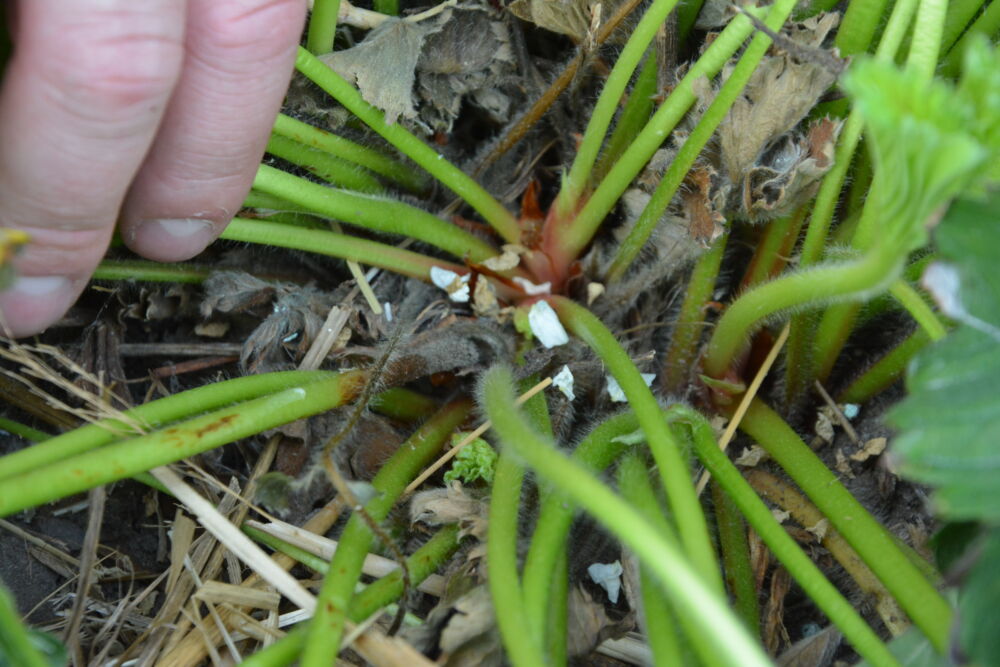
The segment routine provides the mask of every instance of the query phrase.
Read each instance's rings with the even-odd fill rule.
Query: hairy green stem
[[[406,560],[408,572],[412,586],[417,586],[440,568],[455,552],[459,546],[459,527],[455,523],[442,527]],[[379,609],[400,598],[404,592],[404,584],[401,570],[397,569],[369,585],[352,599],[347,616],[354,622],[361,622]]]
[[[834,165],[824,177],[815,201],[800,255],[799,267],[803,268],[820,261],[826,246],[828,233],[837,202],[863,128],[863,122],[858,112],[852,111],[842,129],[835,153]],[[897,0],[876,52],[876,57],[888,60],[894,58],[913,17],[918,0]]]
[[[250,655],[246,656],[240,664],[241,667],[286,667],[293,664],[298,658],[304,644],[308,628],[307,624],[299,624],[290,630],[285,636],[266,647]]]
[[[247,214],[256,219],[262,219],[272,223],[302,227],[310,229],[330,230],[329,221],[307,212],[303,207],[272,194],[252,190],[244,199],[243,208],[257,209],[257,212]]]
[[[566,665],[568,661],[569,583],[568,554],[566,549],[561,549],[558,553],[550,584],[549,608],[546,623],[545,643],[546,657],[549,665]]]
[[[366,168],[397,183],[410,191],[421,192],[429,188],[429,180],[425,174],[414,169],[377,151],[280,113],[276,118],[273,130],[274,134],[285,137]]]
[[[38,442],[47,440],[53,437],[49,434],[7,418],[0,417],[0,429],[9,433],[20,437],[32,442]]]
[[[672,200],[703,149],[722,122],[750,79],[771,43],[771,38],[763,33],[758,33],[747,47],[736,66],[679,150],[654,191],[652,196],[626,237],[619,245],[607,276],[608,281],[619,280],[645,245]],[[772,30],[779,30],[794,8],[797,0],[780,0],[772,5],[764,23]]]
[[[339,75],[301,47],[296,60],[297,70],[322,88],[358,118],[465,201],[475,210],[508,242],[518,242],[520,238],[520,228],[514,216],[499,202],[476,182],[419,139],[399,125],[386,123],[383,113],[366,102],[358,91]]]
[[[255,208],[278,212],[297,212],[304,213],[305,209],[301,206],[293,203],[276,195],[259,191],[252,188],[243,200],[242,208]],[[323,223],[319,223],[323,228],[327,226]],[[268,219],[273,219],[270,215]]]
[[[576,462],[557,451],[553,443],[533,430],[515,406],[512,379],[508,369],[497,367],[487,373],[482,384],[485,407],[501,440],[527,462],[538,474],[589,512],[649,566],[680,613],[685,614],[701,627],[716,664],[749,667],[770,664],[759,646],[724,603],[718,590],[710,585],[689,559],[683,556],[677,547],[661,536],[652,524]]]
[[[511,453],[504,447],[496,465],[490,501],[487,547],[488,581],[498,628],[511,663],[517,667],[542,666],[546,664],[542,648],[542,637],[545,627],[544,619],[539,624],[528,623],[528,618],[524,613],[524,598],[517,569],[518,517],[524,470]]]
[[[417,585],[438,569],[458,548],[458,526],[448,525],[443,527],[429,540],[406,560],[412,584]],[[348,613],[350,620],[357,623],[362,622],[378,610],[399,599],[403,592],[402,572],[396,570],[368,586],[353,598]],[[302,624],[291,630],[284,638],[244,659],[241,665],[252,667],[273,667],[290,664],[299,657],[306,638],[307,624]],[[325,573],[329,568],[327,563],[323,562],[321,571]],[[244,528],[250,532],[254,529]]]
[[[851,0],[848,5],[836,34],[835,43],[842,57],[849,57],[867,51],[879,26],[889,0]]]
[[[373,397],[368,406],[374,412],[396,419],[407,421],[423,420],[429,417],[437,410],[438,406],[434,400],[420,393],[401,387],[393,387]]]
[[[997,35],[1000,31],[1000,3],[990,2],[982,13],[965,32],[949,53],[943,63],[940,71],[943,76],[955,78],[960,71],[965,50],[970,41],[982,35],[995,40]]]
[[[859,217],[863,209],[872,182],[873,168],[870,152],[863,143],[855,156],[850,186],[844,205],[845,219],[855,216]]]
[[[849,306],[840,304],[831,308],[824,314],[813,339],[811,323],[801,316],[794,319],[786,356],[789,382],[786,387],[786,396],[797,396],[817,378],[825,378],[835,362],[840,348],[837,342],[845,340],[853,325],[853,319],[844,319],[843,314],[850,310]],[[830,225],[849,168],[860,140],[864,122],[857,110],[852,110],[843,128],[836,151],[834,165],[824,178],[817,196],[800,255],[800,269],[820,262],[827,243]],[[876,52],[876,57],[887,61],[894,58],[906,34],[917,8],[917,0],[897,0]],[[820,354],[814,348],[815,344],[821,347]],[[866,156],[863,160],[870,164],[870,158]],[[874,216],[868,215],[874,223]]]
[[[324,575],[328,572],[329,566],[328,562],[316,555],[296,545],[287,542],[278,537],[253,526],[245,524],[241,526],[242,532],[255,541],[291,558],[307,568]]]
[[[664,101],[639,135],[611,169],[574,219],[573,224],[560,234],[560,253],[567,258],[575,258],[589,242],[600,225],[619,199],[696,99],[695,84],[704,77],[713,77],[737,50],[752,30],[752,24],[745,15],[735,16],[704,53],[692,66],[668,98]]]
[[[746,527],[738,507],[732,499],[722,489],[717,480],[712,480],[711,490],[725,577],[730,592],[734,599],[735,607],[750,631],[756,634],[760,631],[759,606],[754,574],[751,566]]]
[[[958,40],[969,24],[982,8],[985,0],[949,0],[941,38],[941,54],[947,54]]]
[[[656,665],[684,665],[684,657],[680,635],[669,601],[647,565],[642,564],[640,568],[640,573],[642,608],[641,617],[647,640]],[[617,469],[618,487],[623,497],[652,524],[657,526],[663,536],[676,546],[677,538],[663,514],[650,482],[646,465],[633,451],[622,457]]]
[[[313,54],[322,55],[333,51],[340,6],[340,0],[314,0],[312,11],[308,24],[306,47]]]
[[[133,280],[143,282],[166,282],[190,284],[201,284],[210,273],[211,269],[181,263],[165,264],[157,262],[138,260],[120,260],[104,259],[93,273],[93,279],[98,280],[121,281]]]
[[[698,16],[704,3],[704,0],[691,0],[686,2],[681,3],[677,9],[677,39],[679,45],[683,45],[686,41],[694,27]]]
[[[941,46],[945,20],[949,0],[921,0],[914,26],[907,62],[907,67],[921,73],[928,81],[933,77],[941,52]]]
[[[594,107],[570,169],[563,182],[555,203],[557,224],[567,219],[575,209],[586,188],[600,149],[619,103],[640,60],[668,15],[677,4],[677,0],[653,0],[639,22],[632,31],[612,70],[604,82],[602,90]]]
[[[858,259],[840,263],[828,263],[785,275],[747,291],[728,308],[720,319],[709,343],[704,365],[706,374],[714,378],[722,379],[730,367],[748,347],[750,334],[766,320],[796,307],[809,307],[836,300],[859,299],[888,286],[901,269],[901,261],[891,249],[880,245]]]
[[[649,52],[624,105],[609,139],[596,164],[591,175],[590,189],[601,182],[611,168],[637,136],[649,120],[654,106],[653,98],[656,93],[658,66],[656,55],[650,48]]]
[[[811,368],[814,374],[809,378],[825,383],[833,369],[841,351],[852,331],[862,304],[858,302],[851,303],[840,303],[832,305],[825,310],[817,323],[810,349],[812,359]]]
[[[437,266],[458,273],[466,273],[467,269],[460,265],[430,257],[414,252],[381,243],[324,230],[306,229],[258,220],[235,217],[220,237],[224,239],[294,249],[326,255],[386,269],[429,282],[430,267]]]
[[[814,335],[818,317],[817,313],[804,313],[793,317],[790,322],[789,335],[784,348],[785,366],[784,372],[785,378],[783,390],[783,404],[785,408],[790,409],[809,395],[811,381],[816,377],[814,369],[815,361],[810,346]]]
[[[925,330],[918,328],[852,382],[837,397],[837,401],[861,404],[888,388],[902,377],[907,367],[916,354],[930,343],[931,339]]]
[[[640,372],[610,331],[587,309],[563,297],[551,297],[549,301],[569,330],[589,345],[603,360],[608,370],[619,383],[637,417],[659,470],[677,527],[680,541],[688,557],[710,590],[721,592],[723,588],[716,558],[709,535],[708,527],[691,478],[690,466],[679,444],[668,429],[656,399],[641,377]]]
[[[814,602],[844,634],[861,656],[873,664],[886,667],[900,665],[887,647],[861,617],[850,602],[835,588],[774,517],[771,512],[717,445],[711,426],[703,416],[687,406],[677,405],[668,410],[671,420],[684,421],[691,429],[697,454],[716,481],[733,501],[756,532]],[[871,522],[865,529],[875,534],[872,539],[882,536],[891,543],[891,539],[843,487],[839,487],[856,506],[837,505],[837,516],[840,522],[856,520],[859,525]],[[817,458],[817,462],[831,479],[833,477]],[[896,555],[906,559],[892,544]],[[930,593],[943,601],[931,587]],[[829,512],[825,515],[837,524]],[[917,574],[922,584],[927,582]],[[770,450],[769,444],[760,443]]]
[[[760,444],[796,483],[848,542],[939,652],[946,651],[953,612],[949,604],[896,544],[892,537],[864,508],[782,418],[759,399],[754,398],[739,427]]]
[[[607,276],[608,281],[615,281],[621,278],[648,240],[693,165],[747,84],[772,42],[768,35],[761,32],[754,36],[735,67],[679,150],[658,184],[649,201],[625,239],[618,247]],[[772,30],[779,31],[798,0],[779,0],[771,6],[765,24]]]
[[[325,378],[231,406],[144,435],[122,440],[41,466],[37,466],[22,474],[14,474],[4,466],[4,476],[0,481],[0,517],[165,465],[286,423],[336,407],[355,394],[364,376],[360,371],[340,374],[328,374]],[[61,438],[53,438],[39,446],[56,442]],[[221,383],[210,387],[217,391]]]
[[[561,553],[565,553],[566,541],[574,513],[575,507],[564,494],[550,493],[541,498],[541,507],[523,569],[524,615],[530,625],[543,625],[551,607],[550,599],[554,594],[552,582],[557,573],[557,566]],[[596,472],[606,469],[624,450],[626,445],[616,438],[632,433],[640,427],[633,413],[624,413],[608,419],[588,434],[573,451],[573,458],[590,470]]]
[[[807,211],[807,206],[801,206],[791,214],[775,219],[768,223],[755,249],[754,255],[742,282],[742,288],[752,287],[778,275],[788,263],[797,240]]]
[[[301,663],[303,667],[325,667],[334,663],[339,652],[345,623],[364,560],[370,549],[374,536],[362,517],[355,513],[347,523],[317,599],[316,613],[310,624],[302,654]],[[450,435],[468,415],[472,407],[471,401],[459,400],[446,405],[430,420],[414,433],[381,468],[371,483],[378,495],[365,505],[366,512],[376,523],[384,520],[407,485],[440,449]]]
[[[457,257],[467,257],[478,262],[498,254],[492,246],[458,227],[418,208],[395,200],[325,187],[262,164],[254,180],[254,189],[278,196],[321,216],[382,232],[402,235],[431,244]]]
[[[336,373],[325,371],[287,371],[249,376],[215,383],[190,390],[151,402],[124,412],[127,423],[114,419],[108,419],[72,430],[33,446],[12,453],[0,458],[0,480],[21,475],[47,465],[56,463],[138,433],[129,423],[138,423],[148,429],[155,429],[174,421],[221,407],[321,381],[338,382]]]
[[[723,234],[706,253],[699,257],[690,276],[682,305],[674,324],[661,372],[661,380],[664,388],[670,392],[682,394],[686,391],[693,374],[697,368],[698,349],[706,323],[705,306],[712,298],[729,234]]]
[[[395,16],[399,14],[399,0],[373,0],[373,4],[374,10],[380,13],[392,16]]]
[[[385,191],[377,179],[365,170],[328,153],[320,151],[283,136],[272,134],[266,148],[266,152],[303,168],[318,177],[336,186],[351,190],[372,193]]]
[[[920,327],[924,329],[932,341],[942,340],[947,334],[947,328],[936,315],[934,311],[925,299],[912,285],[904,280],[899,279],[890,288],[890,293],[911,315]]]
[[[829,231],[842,189],[863,129],[863,121],[859,113],[852,111],[843,125],[835,152],[834,164],[824,177],[814,203],[806,233],[799,256],[799,267],[804,268],[821,261],[827,244]],[[899,0],[900,3],[914,2],[916,0]]]

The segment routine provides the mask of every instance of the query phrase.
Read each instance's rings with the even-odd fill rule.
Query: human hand
[[[107,247],[117,220],[125,245],[146,258],[162,261],[180,261],[198,254],[219,235],[248,192],[289,81],[306,10],[306,0],[27,0],[7,6],[15,48],[0,90],[0,226],[24,230],[32,239],[14,261],[18,280],[0,295],[0,311],[11,335],[24,336],[41,331],[61,317],[81,293]]]

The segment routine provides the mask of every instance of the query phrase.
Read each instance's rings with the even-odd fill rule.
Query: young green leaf
[[[481,479],[488,483],[492,483],[497,454],[490,444],[481,438],[477,438],[459,452],[451,468],[444,476],[445,483],[460,479],[466,485]],[[467,434],[457,433],[452,435],[452,445],[457,444]]]
[[[1000,519],[1000,461],[995,444],[1000,438],[1000,404],[996,399],[1000,366],[1000,301],[1000,275],[996,271],[996,258],[1000,252],[1000,196],[995,195],[986,202],[960,201],[954,205],[937,230],[936,239],[940,254],[958,279],[957,288],[951,294],[951,308],[961,308],[964,322],[947,339],[921,352],[911,366],[908,379],[910,395],[890,413],[890,422],[902,430],[893,447],[900,474],[937,488],[934,497],[939,514],[950,519]],[[932,292],[941,286],[930,285]]]
[[[859,60],[844,77],[843,86],[854,99],[856,107],[864,118],[876,170],[864,217],[878,224],[862,224],[856,244],[865,249],[882,242],[907,254],[927,243],[926,223],[937,209],[962,193],[977,191],[997,172],[996,162],[1000,155],[1000,54],[981,40],[969,47],[961,82],[956,88],[941,80],[928,80],[916,69],[899,70],[893,63],[873,59]]]

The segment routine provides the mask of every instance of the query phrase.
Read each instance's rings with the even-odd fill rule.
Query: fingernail
[[[165,233],[168,236],[180,239],[188,239],[198,235],[209,236],[212,232],[212,224],[206,220],[194,218],[187,218],[183,219],[162,219],[147,221],[141,226],[146,229],[153,225],[159,225]]]
[[[148,258],[164,261],[176,261],[190,258],[204,250],[215,238],[217,234],[212,221],[196,218],[148,219],[136,226],[132,248]]]
[[[38,297],[47,296],[69,287],[70,283],[69,279],[63,276],[20,276],[10,289],[11,293],[27,296]]]

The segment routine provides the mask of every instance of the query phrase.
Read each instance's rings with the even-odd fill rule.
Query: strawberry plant
[[[400,291],[437,287],[435,330],[404,333],[389,311],[367,318],[370,340],[392,339],[356,368],[268,372],[217,382],[99,417],[89,424],[0,458],[0,515],[6,516],[132,476],[188,502],[169,464],[298,420],[342,408],[317,445],[302,480],[271,473],[253,481],[273,508],[325,475],[349,515],[334,555],[318,559],[298,545],[247,523],[245,533],[283,554],[285,567],[257,571],[304,613],[291,631],[245,658],[247,664],[331,665],[349,644],[368,662],[422,658],[413,647],[355,625],[397,601],[390,634],[400,628],[430,656],[521,665],[564,664],[594,647],[569,626],[581,587],[572,527],[581,514],[612,538],[624,567],[628,604],[655,664],[768,664],[777,647],[761,616],[761,543],[788,574],[772,574],[772,591],[788,575],[858,655],[872,665],[899,665],[915,644],[929,656],[961,653],[989,665],[995,642],[982,621],[991,603],[988,569],[996,556],[993,435],[997,421],[989,386],[1000,326],[989,266],[1000,159],[1000,57],[984,36],[996,33],[996,6],[975,2],[850,0],[842,17],[787,0],[736,10],[703,45],[692,39],[698,7],[654,0],[623,28],[614,29],[637,3],[588,8],[591,23],[549,17],[536,23],[583,37],[576,54],[535,107],[552,106],[577,71],[591,69],[605,39],[621,39],[579,136],[556,127],[574,147],[557,179],[529,173],[517,213],[420,135],[457,122],[446,105],[420,117],[411,91],[442,82],[418,67],[421,46],[455,20],[483,21],[489,9],[443,6],[440,13],[398,19],[396,3],[375,3],[376,16],[344,3],[317,0],[296,65],[302,84],[327,93],[341,121],[336,132],[320,129],[314,100],[279,116],[243,213],[223,233],[226,241],[298,250],[374,267],[401,277],[370,301],[404,309]],[[935,487],[935,511],[944,520],[974,522],[981,556],[960,596],[958,621],[934,565],[881,522],[851,488],[852,466],[832,444],[818,454],[802,436],[819,394],[865,411],[879,403],[915,356],[908,397],[889,414],[902,433],[889,450],[901,476]],[[322,293],[190,267],[153,267],[108,258],[96,278],[205,283],[204,315],[251,313],[262,302],[275,305],[240,359],[246,369],[266,368],[279,344],[301,339],[297,362],[340,311]],[[478,406],[490,426],[459,440],[477,443],[437,488],[413,499],[414,515],[445,526],[408,557],[390,513],[447,461],[429,465]],[[364,484],[348,481],[338,447],[363,430],[367,409],[422,422]],[[459,594],[408,617],[405,599],[461,547],[460,531],[484,542],[479,555],[448,572]],[[225,641],[224,628],[248,634],[244,612],[231,606],[213,615],[214,630],[180,636],[158,655],[165,661],[197,662]],[[451,645],[432,619],[486,599],[483,631]],[[247,563],[264,555],[255,543],[192,509],[212,534]],[[358,590],[367,553],[378,545],[403,566]],[[362,44],[334,51],[337,17],[376,26]],[[463,94],[490,109],[482,81],[503,82],[494,61],[462,80]],[[858,337],[902,323],[907,333],[866,353],[866,370],[857,370]],[[296,561],[324,574],[316,596],[284,572]],[[485,172],[526,133],[516,122],[481,164]],[[676,68],[660,48],[667,29],[693,56]],[[759,446],[757,461],[724,453],[734,436]],[[400,48],[391,86],[374,76],[390,48]],[[803,530],[785,530],[763,498],[792,516]],[[421,392],[450,373],[440,406]],[[306,528],[325,534],[337,518],[321,513]],[[514,398],[548,377],[559,390]],[[11,656],[33,652],[15,628]],[[850,600],[855,590],[875,600],[873,613]],[[878,456],[874,437],[851,460]],[[428,297],[409,316],[431,320]],[[831,554],[846,574],[831,583]],[[476,369],[478,387],[455,376]]]

